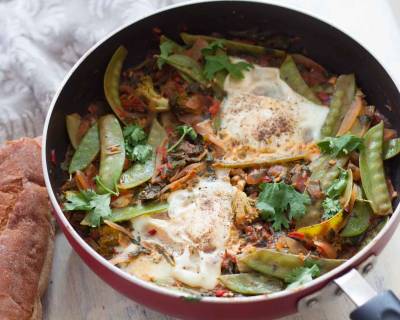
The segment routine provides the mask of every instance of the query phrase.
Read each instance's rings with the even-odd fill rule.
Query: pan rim
[[[308,16],[332,27],[346,36],[359,45],[371,55],[380,65],[389,76],[399,91],[400,86],[393,75],[382,61],[369,49],[342,27],[338,27],[335,23],[324,18],[318,17],[313,13],[301,8],[298,8],[294,5],[284,5],[278,4],[273,0],[242,0],[238,1],[212,0],[203,1],[191,0],[165,7],[143,16],[139,18],[134,19],[109,33],[90,48],[74,65],[64,78],[53,98],[47,113],[44,125],[42,139],[42,166],[46,187],[53,207],[57,215],[63,226],[83,249],[88,254],[107,269],[112,272],[131,283],[153,292],[176,298],[189,297],[194,295],[159,286],[157,284],[146,281],[128,273],[110,263],[85,242],[74,229],[64,214],[56,198],[55,193],[51,185],[47,163],[46,150],[47,134],[51,117],[60,94],[72,75],[86,58],[102,44],[121,31],[139,21],[175,8],[203,3],[228,2],[243,2],[269,5],[291,10],[297,13]],[[201,302],[216,304],[245,303],[250,303],[273,300],[288,297],[301,291],[310,290],[315,291],[325,283],[353,267],[355,261],[363,260],[367,259],[371,250],[382,238],[391,227],[400,221],[400,205],[399,203],[389,220],[376,236],[362,249],[341,265],[333,269],[327,273],[297,288],[290,290],[285,290],[270,294],[246,297],[201,297]]]

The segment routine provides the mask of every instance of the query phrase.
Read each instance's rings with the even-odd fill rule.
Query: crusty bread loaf
[[[48,198],[43,178],[41,165],[40,146],[37,140],[26,138],[6,143],[0,150],[0,319],[8,319],[17,320],[42,318],[41,298],[46,288],[51,267],[54,233]]]

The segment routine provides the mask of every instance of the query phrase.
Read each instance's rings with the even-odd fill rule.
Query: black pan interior
[[[204,2],[171,9],[148,17],[125,28],[101,44],[81,63],[68,80],[57,99],[48,128],[46,150],[51,183],[54,191],[58,189],[66,177],[58,165],[63,159],[69,142],[65,126],[65,115],[74,112],[84,114],[90,102],[94,100],[105,100],[102,88],[103,75],[108,62],[113,53],[119,45],[123,44],[130,51],[125,66],[134,65],[142,61],[149,50],[157,48],[158,44],[152,30],[156,27],[160,28],[162,33],[178,41],[181,30],[186,30],[191,33],[208,34],[215,32],[227,35],[229,31],[241,31],[257,28],[257,30],[269,34],[283,34],[298,37],[295,50],[301,49],[309,56],[336,74],[356,73],[358,87],[362,88],[369,103],[375,105],[383,114],[389,118],[394,128],[400,131],[400,94],[394,83],[386,72],[371,54],[344,33],[321,21],[299,12],[269,4],[255,3],[243,1],[220,1],[218,2]],[[398,190],[400,184],[399,157],[387,163],[396,189]],[[58,166],[51,165],[51,150],[55,150]]]

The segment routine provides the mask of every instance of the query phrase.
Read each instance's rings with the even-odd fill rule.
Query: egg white
[[[271,156],[276,157],[286,157],[295,156],[303,152],[308,143],[319,140],[321,128],[329,111],[327,107],[316,104],[299,95],[286,84],[280,77],[279,69],[275,68],[261,67],[256,65],[249,71],[245,72],[243,80],[236,80],[229,76],[225,80],[224,89],[228,93],[222,104],[220,116],[221,121],[219,133],[230,146],[229,150],[238,151],[243,150],[253,152],[255,157]],[[224,158],[229,158],[232,154],[227,153]]]

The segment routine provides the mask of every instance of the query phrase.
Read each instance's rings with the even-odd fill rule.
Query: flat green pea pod
[[[117,118],[113,115],[109,114],[104,116],[99,119],[99,130],[101,151],[100,158],[99,179],[102,184],[98,183],[98,193],[106,193],[110,190],[114,190],[122,172],[125,159],[125,151],[124,140],[121,128]]]
[[[351,199],[353,188],[353,177],[352,170],[348,169],[347,172],[347,182],[346,187],[344,191],[342,196],[340,198],[340,202],[343,208],[346,208],[349,204]]]
[[[346,164],[348,160],[348,156],[335,157],[328,155],[322,155],[310,163],[309,167],[312,173],[310,177],[311,180],[316,180],[320,181],[320,184],[322,191],[326,191],[333,182],[340,174],[340,167],[342,167]]]
[[[323,126],[321,129],[321,137],[335,136],[340,128],[341,123],[351,104],[355,96],[356,89],[355,78],[353,74],[348,75],[343,75],[339,76],[336,82],[335,89],[330,104],[329,108],[329,112],[327,116]]]
[[[122,189],[128,189],[133,188],[147,181],[152,178],[155,169],[156,153],[157,149],[165,139],[167,136],[166,132],[156,119],[154,119],[150,132],[147,143],[152,146],[153,152],[151,158],[144,163],[136,163],[132,165],[129,169],[122,174],[120,180],[120,184],[117,186]]]
[[[383,159],[386,160],[394,157],[400,153],[400,138],[397,138],[384,142],[383,147]]]
[[[285,57],[285,52],[281,50],[271,49],[256,45],[246,43],[238,41],[228,40],[223,38],[219,38],[210,36],[200,35],[193,35],[186,33],[181,33],[180,35],[184,43],[188,45],[193,45],[198,39],[202,39],[208,42],[221,41],[224,46],[228,51],[244,53],[255,55],[258,55],[267,53],[271,53],[275,56],[280,57]]]
[[[382,155],[383,147],[383,139],[384,125],[382,121],[380,123],[369,129],[364,138],[364,148],[362,148],[360,152],[359,163],[362,185],[367,198],[371,202],[371,206],[374,214],[381,215],[387,215],[392,213],[392,205],[387,186],[383,164],[383,159]]]
[[[66,123],[67,131],[71,144],[75,150],[78,146],[80,141],[78,135],[79,128],[81,123],[81,117],[78,113],[74,113],[66,116]]]
[[[297,255],[277,251],[269,249],[255,249],[247,253],[242,254],[239,258],[239,260],[250,268],[258,272],[284,280],[293,270],[299,267],[303,267],[306,261],[318,265],[320,269],[321,274],[328,272],[345,261],[340,259],[327,259],[311,256],[304,260],[304,259]]]
[[[161,213],[168,211],[168,203],[164,202],[158,203],[148,203],[144,205],[129,206],[127,207],[115,209],[112,210],[112,215],[107,219],[114,222],[118,222],[130,220],[140,216],[145,215]]]
[[[267,294],[283,290],[284,286],[283,282],[276,278],[255,273],[241,273],[235,274],[223,275],[219,277],[219,281],[226,287],[231,291],[245,295],[252,295]]]
[[[123,123],[127,123],[127,119],[129,115],[129,113],[123,109],[121,103],[119,93],[119,86],[122,67],[125,59],[128,53],[127,49],[123,46],[120,46],[115,52],[112,57],[106,69],[104,77],[104,91],[107,101],[114,112],[117,116]]]
[[[163,59],[166,63],[173,67],[195,81],[207,87],[208,83],[203,74],[202,68],[198,62],[188,56],[180,54],[173,54],[169,56],[164,58]]]
[[[369,203],[366,201],[356,199],[355,203],[350,216],[348,220],[346,225],[340,234],[343,237],[351,237],[358,236],[364,233],[368,228],[370,224],[370,219],[373,213]]]
[[[389,220],[389,217],[385,216],[387,217],[383,217],[381,221],[371,229],[367,231],[365,237],[360,244],[360,250],[370,243],[378,234],[383,228]]]
[[[263,158],[261,157],[257,159],[237,161],[225,160],[219,161],[214,163],[214,167],[231,168],[242,168],[258,166],[272,165],[273,164],[293,162],[299,160],[307,158],[308,154],[304,153],[304,154],[295,155],[286,157],[275,157],[271,156],[267,158]]]
[[[321,104],[321,101],[317,98],[312,90],[308,86],[302,77],[293,59],[289,54],[286,58],[280,68],[280,75],[281,79],[287,83],[291,88],[302,96],[311,101],[319,105]]]
[[[87,132],[82,139],[75,152],[71,160],[68,172],[71,174],[79,170],[85,169],[95,159],[98,154],[100,150],[100,146],[99,129],[97,121]]]
[[[167,42],[171,45],[173,54],[174,53],[181,53],[186,50],[185,49],[185,48],[180,45],[174,41],[164,35],[161,35],[160,38],[160,44]]]

